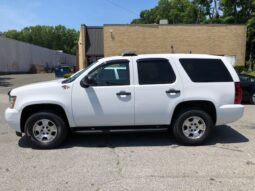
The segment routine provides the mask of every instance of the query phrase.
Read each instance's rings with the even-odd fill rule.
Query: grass
[[[242,73],[250,75],[255,77],[255,70],[254,70],[250,72],[248,71],[247,67],[246,67],[243,65],[238,65],[234,67],[235,69],[238,73]]]
[[[74,74],[72,73],[66,73],[68,74],[64,74],[64,78],[68,78]]]
[[[246,72],[244,73],[255,77],[255,71],[251,71],[253,72]]]

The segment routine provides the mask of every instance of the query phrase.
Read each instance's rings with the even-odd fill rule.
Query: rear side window
[[[186,59],[180,59],[180,62],[186,72],[190,78],[193,82],[232,82],[233,80],[228,70],[222,61],[223,60],[217,59],[188,59],[184,58]]]
[[[137,61],[139,83],[140,85],[157,84],[168,84],[173,83],[176,79],[176,77],[172,68],[168,60],[164,59],[142,59]]]

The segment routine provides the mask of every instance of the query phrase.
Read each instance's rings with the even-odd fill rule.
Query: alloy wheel
[[[182,126],[182,131],[185,136],[190,139],[197,139],[201,138],[204,134],[206,129],[206,126],[205,122],[201,117],[197,116],[193,116],[188,118],[184,121],[184,122]]]
[[[56,138],[58,131],[57,133],[57,128],[55,124],[55,123],[50,120],[46,119],[41,119],[37,121],[36,121],[33,127],[33,134],[35,138],[39,141],[43,143],[47,143],[52,141]]]

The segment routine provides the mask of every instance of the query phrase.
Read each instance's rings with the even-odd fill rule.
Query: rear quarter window
[[[233,80],[228,70],[225,65],[221,59],[196,59],[184,58],[179,60],[182,66],[192,81],[195,82],[233,82]]]

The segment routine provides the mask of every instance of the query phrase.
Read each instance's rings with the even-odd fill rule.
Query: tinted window
[[[150,84],[167,84],[172,83],[175,81],[176,77],[172,68],[168,60],[162,59],[143,59],[137,61],[138,71],[139,80],[139,84],[143,85]]]
[[[249,77],[245,76],[241,76],[243,75],[239,76],[240,80],[240,81],[245,82],[249,82],[250,81]]]
[[[89,78],[93,81],[93,85],[96,86],[105,86],[124,85],[128,85],[130,84],[129,79],[129,62],[127,61],[113,61],[115,62],[108,63],[98,67],[89,74]]]
[[[219,59],[180,59],[181,64],[193,82],[232,82],[233,80],[229,72],[223,62]]]

